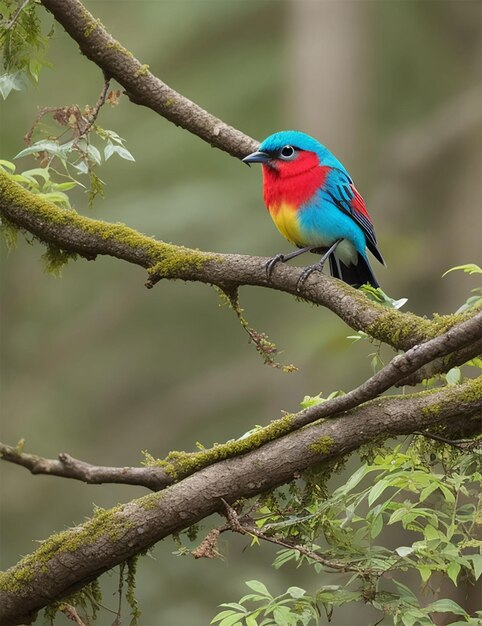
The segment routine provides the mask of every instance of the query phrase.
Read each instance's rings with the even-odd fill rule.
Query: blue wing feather
[[[354,186],[353,181],[345,171],[336,169],[332,169],[325,183],[325,191],[331,198],[334,204],[342,211],[353,219],[361,228],[366,238],[367,246],[374,256],[383,264],[385,264],[382,255],[378,249],[376,237],[373,225],[367,214],[363,199]]]

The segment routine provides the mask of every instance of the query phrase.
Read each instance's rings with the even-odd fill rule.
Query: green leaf
[[[13,173],[15,171],[16,167],[13,163],[9,162],[10,161],[0,159],[0,167],[3,169],[9,170]]]
[[[12,91],[19,91],[25,88],[26,84],[23,71],[18,71],[13,73],[0,76],[0,93],[5,101],[8,96]]]
[[[333,495],[334,497],[338,497],[338,495],[345,494],[351,491],[363,478],[367,474],[368,468],[367,470],[367,465],[363,465],[355,471],[346,483],[346,484],[336,490]]]
[[[447,382],[449,386],[453,386],[457,385],[460,381],[461,377],[461,371],[458,367],[454,367],[447,372],[445,376]]]
[[[455,502],[455,498],[451,490],[447,488],[443,483],[439,484],[439,487],[442,491],[447,502],[452,504]]]
[[[439,613],[449,612],[453,613],[457,615],[468,616],[465,610],[457,604],[457,603],[450,599],[441,599],[432,603],[425,607],[427,611],[434,612],[441,612]]]
[[[17,159],[26,156],[41,152],[46,152],[53,155],[61,158],[65,158],[65,146],[60,146],[57,142],[48,140],[41,140],[28,147],[18,153],[14,158]]]
[[[436,482],[432,482],[432,483],[423,488],[421,492],[420,493],[419,500],[420,502],[424,502],[434,491],[438,489],[438,485]]]
[[[426,539],[427,540],[431,540],[440,539],[440,537],[439,533],[432,525],[428,524],[427,524],[424,529],[424,535]]]
[[[432,573],[432,569],[430,567],[422,565],[418,565],[418,570],[422,579],[422,580],[425,584],[429,579]]]
[[[292,597],[296,599],[298,599],[306,594],[306,590],[303,589],[295,586],[292,586],[287,589],[286,593],[288,594]]]
[[[113,154],[117,154],[123,159],[131,161],[135,161],[135,159],[131,153],[124,147],[120,145],[115,145],[108,143],[104,149],[104,157],[107,161]]]
[[[43,178],[44,182],[44,183],[50,180],[50,174],[48,168],[35,168],[26,171],[22,171],[22,176],[33,177],[37,176]]]
[[[379,513],[374,519],[371,526],[370,533],[370,534],[373,539],[377,537],[380,533],[383,527],[383,517],[381,513]]]
[[[390,486],[389,480],[382,480],[384,479],[378,481],[370,491],[368,497],[368,504],[371,506],[380,496],[386,488]]]
[[[255,591],[265,597],[268,598],[272,599],[272,596],[269,592],[266,587],[262,582],[255,580],[245,581],[246,586],[247,586],[254,591]]]
[[[482,268],[475,264],[471,263],[472,264],[468,264],[456,266],[446,271],[442,276],[443,277],[444,277],[448,274],[454,271],[461,270],[465,273],[471,274],[478,273],[482,273]]]
[[[476,554],[472,555],[469,555],[468,558],[473,562],[474,576],[476,580],[478,580],[482,573],[482,555]]]
[[[72,181],[72,182],[59,183],[55,183],[54,185],[56,190],[60,190],[64,191],[72,189],[75,187],[80,184],[76,181]]]
[[[212,619],[210,623],[212,624],[222,620],[227,617],[234,615],[238,616],[240,614],[232,610],[230,611],[222,611],[219,613]]]
[[[88,144],[86,148],[88,157],[98,165],[102,164],[101,163],[101,156],[99,151],[94,145],[90,144]]]
[[[407,510],[405,506],[401,506],[401,507],[395,510],[390,517],[386,525],[390,525],[395,523],[403,519],[407,514]]]
[[[234,616],[227,617],[222,620],[219,625],[220,626],[242,626],[239,615],[232,615]]]
[[[258,626],[258,623],[256,619],[253,615],[247,615],[245,618],[246,626]]]
[[[455,586],[457,586],[457,579],[461,569],[461,565],[458,563],[454,561],[452,561],[449,565],[447,569],[447,573],[450,579],[451,579]]]

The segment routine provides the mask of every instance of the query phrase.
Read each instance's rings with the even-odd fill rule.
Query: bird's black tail
[[[374,275],[368,260],[360,254],[358,253],[357,264],[345,265],[335,254],[331,254],[329,258],[330,266],[332,276],[341,280],[358,289],[362,285],[368,283],[375,288],[380,287]]]

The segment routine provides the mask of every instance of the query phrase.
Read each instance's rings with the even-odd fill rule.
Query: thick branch
[[[257,149],[258,142],[217,118],[174,90],[148,71],[148,66],[142,64],[125,48],[108,33],[100,22],[93,17],[79,0],[42,0],[42,4],[50,11],[67,32],[78,44],[83,54],[101,68],[106,76],[113,78],[124,87],[128,96],[133,102],[148,107],[168,120],[198,136],[213,146],[223,150],[235,157],[242,157]]]
[[[0,215],[9,222],[35,235],[43,242],[72,253],[76,253],[91,259],[99,255],[109,255],[148,269],[156,282],[161,278],[195,281],[216,285],[223,289],[231,289],[245,285],[268,287],[288,293],[329,308],[355,330],[363,330],[373,337],[391,345],[397,349],[406,350],[441,333],[472,315],[471,311],[457,316],[439,316],[430,321],[412,314],[386,308],[370,300],[363,294],[341,282],[319,274],[308,278],[299,293],[297,287],[302,268],[284,265],[277,267],[268,282],[265,269],[267,258],[238,255],[201,252],[157,241],[125,226],[87,218],[72,211],[66,211],[21,187],[6,174],[0,171]],[[479,342],[469,354],[468,359],[478,354]]]
[[[193,453],[171,453],[164,462],[164,469],[158,467],[152,472],[147,468],[109,468],[93,466],[63,454],[59,456],[59,461],[45,459],[32,455],[21,453],[18,449],[0,444],[0,453],[4,459],[26,467],[34,473],[42,473],[78,479],[87,482],[113,482],[142,485],[154,490],[159,490],[171,484],[177,479],[184,478],[207,466],[226,459],[235,457],[323,418],[332,418],[375,398],[435,358],[442,358],[447,354],[474,342],[482,334],[482,311],[470,319],[454,327],[442,335],[393,358],[391,362],[365,382],[345,395],[336,397],[287,417],[277,420],[250,436],[244,437],[236,442],[218,445],[213,448]]]
[[[242,456],[217,463],[198,472],[161,492],[150,494],[109,511],[99,511],[86,523],[53,536],[34,553],[26,557],[0,577],[0,620],[2,624],[18,624],[30,621],[41,607],[79,588],[109,569],[151,546],[163,538],[186,527],[223,508],[221,497],[230,502],[243,497],[250,497],[285,483],[313,465],[345,454],[375,439],[406,434],[461,419],[465,421],[479,420],[482,409],[481,379],[453,387],[414,395],[383,398],[359,407],[336,420],[325,421],[300,430]]]
[[[35,455],[22,452],[19,448],[6,445],[0,442],[0,458],[27,468],[33,474],[45,474],[79,480],[89,484],[115,483],[142,486],[156,491],[172,481],[161,467],[118,467],[96,466],[74,458],[66,453],[60,453],[57,459],[48,459]]]

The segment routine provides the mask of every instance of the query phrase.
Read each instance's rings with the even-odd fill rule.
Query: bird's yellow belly
[[[302,237],[299,226],[296,207],[282,202],[280,205],[269,207],[270,214],[278,230],[288,241],[297,246],[303,246]]]

